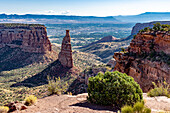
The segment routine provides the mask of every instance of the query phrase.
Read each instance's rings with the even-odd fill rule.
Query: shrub
[[[150,28],[149,27],[145,27],[144,30],[146,32],[150,31]]]
[[[0,106],[0,113],[8,113],[9,109],[9,107],[5,106]]]
[[[37,97],[33,96],[35,95],[31,95],[27,97],[26,97],[25,101],[25,105],[30,106],[36,103],[37,101]]]
[[[121,111],[123,113],[133,113],[133,108],[131,106],[127,106],[127,105],[123,107],[122,106]]]
[[[161,25],[158,21],[157,23],[153,24],[154,25],[153,28],[155,31],[159,31],[161,29]]]
[[[54,94],[59,94],[57,95],[61,94],[61,91],[59,85],[61,80],[60,77],[53,79],[55,78],[52,79],[48,77],[48,90],[51,95]]]
[[[66,81],[66,83],[62,83],[61,79],[59,78],[61,77],[56,78],[52,77],[54,78],[50,78],[49,76],[47,77],[48,81],[48,90],[50,94],[50,95],[55,94],[59,95],[63,93],[61,92],[65,92],[67,88],[68,85]]]
[[[151,113],[151,109],[145,107],[143,111],[143,113]]]
[[[161,24],[157,22],[158,23],[152,24],[154,25],[153,28],[145,27],[145,28],[140,30],[139,33],[147,32],[154,31],[170,31],[170,25],[166,24],[162,24],[161,26]]]
[[[133,109],[134,111],[139,113],[141,111],[144,109],[144,104],[142,102],[138,102],[134,105]]]
[[[136,35],[133,35],[133,39],[135,39]]]
[[[124,54],[126,50],[125,49],[125,48],[121,48],[121,50]]]
[[[133,107],[133,109],[134,113],[151,113],[151,109],[148,108],[144,106],[144,102],[137,102]]]
[[[134,103],[136,104],[132,107],[128,105],[125,106],[121,108],[121,112],[124,113],[151,113],[151,109],[150,109],[146,107],[145,107],[143,102],[136,102],[138,103]]]
[[[142,29],[138,32],[141,33],[146,32]]]
[[[98,73],[98,75],[94,77],[90,77],[89,79],[88,90],[88,100],[93,103],[104,105],[112,105],[116,107],[120,108],[125,105],[132,105],[137,102],[143,100],[143,93],[139,85],[139,84],[136,83],[133,78],[124,73],[118,72],[119,71],[116,71],[112,72],[105,72],[105,74],[101,73]]]
[[[152,82],[154,86],[154,89],[152,89],[146,94],[151,97],[160,96],[168,96],[166,97],[170,98],[170,93],[168,92],[169,86],[166,82],[160,83],[157,85],[153,82]]]

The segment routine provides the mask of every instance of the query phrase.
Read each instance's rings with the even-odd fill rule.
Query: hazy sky
[[[90,16],[105,16],[124,15],[131,15],[138,14],[146,12],[170,12],[170,0],[0,0],[0,13],[15,14],[52,14],[57,15],[61,14],[66,15],[71,15]]]

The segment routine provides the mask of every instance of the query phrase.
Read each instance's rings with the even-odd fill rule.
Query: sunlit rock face
[[[71,45],[71,38],[69,32],[69,30],[66,30],[66,35],[63,39],[62,43],[61,52],[60,52],[58,57],[59,59],[59,60],[64,67],[67,67],[72,68],[73,66],[72,50]]]
[[[34,24],[0,24],[0,48],[7,46],[10,46],[12,48],[18,47],[22,49],[22,51],[26,52],[37,53],[44,53],[48,51],[51,51],[51,44],[47,36],[47,34],[46,27],[44,25]]]
[[[114,69],[127,74],[135,79],[135,81],[139,83],[144,92],[146,92],[150,90],[153,87],[152,82],[156,82],[156,83],[165,81],[170,84],[170,78],[169,80],[170,74],[170,67],[168,63],[169,62],[170,48],[170,34],[167,32],[159,32],[161,31],[153,33],[154,32],[142,33],[138,33],[134,39],[131,42],[127,53],[114,53],[114,57],[116,61],[116,64]],[[163,62],[160,57],[156,56],[154,56],[156,60],[152,61],[154,60],[149,59],[149,57],[153,51],[156,53],[164,54],[168,56],[167,57],[168,60]]]

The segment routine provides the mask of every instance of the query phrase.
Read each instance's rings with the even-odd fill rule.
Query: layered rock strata
[[[22,51],[26,52],[37,53],[45,53],[47,51],[51,51],[51,44],[47,36],[47,34],[46,27],[44,25],[34,24],[0,24],[0,48],[7,46],[10,46],[12,48],[18,47],[22,49]]]
[[[64,67],[67,67],[72,68],[73,66],[72,50],[71,45],[71,38],[69,32],[69,30],[66,30],[66,35],[63,39],[61,48],[61,52],[59,54],[58,58],[61,63]]]
[[[169,66],[170,58],[170,34],[167,32],[150,32],[146,33],[138,33],[137,35],[131,42],[127,53],[114,53],[114,57],[117,63],[114,69],[127,74],[133,77],[140,85],[144,92],[146,92],[152,88],[153,87],[152,82],[156,82],[157,83],[163,81],[165,81],[170,84],[170,78],[169,80],[170,74],[170,64]],[[167,57],[162,58],[159,56],[155,56],[158,54],[165,54],[163,55]],[[157,54],[152,58],[150,58],[154,55],[152,54]],[[167,60],[164,59],[166,58]]]
[[[170,55],[170,36],[169,32],[164,31],[160,31],[156,32],[152,31],[154,32],[147,32],[138,34],[132,41],[131,40],[129,52],[132,52],[140,55],[141,54],[144,52],[149,53],[153,50],[157,52],[163,52]]]
[[[162,24],[169,24],[170,26],[170,21],[153,21],[155,22],[145,23],[136,23],[134,27],[132,29],[131,34],[132,36],[137,34],[140,30],[146,28],[144,27],[148,27],[152,28],[154,26],[152,25],[158,22]]]

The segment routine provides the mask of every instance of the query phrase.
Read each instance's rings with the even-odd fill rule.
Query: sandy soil
[[[21,111],[17,111],[14,113],[112,113],[117,111],[114,111],[113,107],[105,106],[101,106],[93,104],[88,103],[86,100],[87,93],[83,93],[85,94],[80,94],[76,96],[64,95],[57,96],[57,95],[50,96],[42,99],[39,99],[35,105],[31,106],[28,107],[28,109]],[[161,97],[151,98],[146,96],[146,94],[144,94],[144,99],[146,99],[146,106],[152,109],[152,112],[156,112],[160,110],[165,110],[170,111],[170,99],[169,99],[165,97]]]

